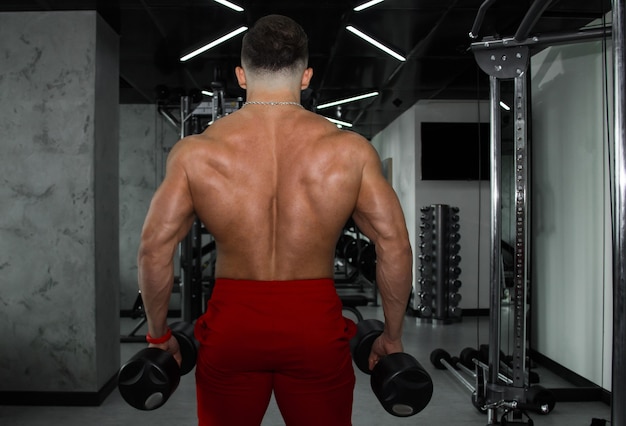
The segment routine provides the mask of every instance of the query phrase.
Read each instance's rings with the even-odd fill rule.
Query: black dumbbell
[[[461,352],[459,356],[461,362],[466,368],[474,370],[475,366],[473,359],[479,359],[479,353],[476,349],[469,347],[465,347]]]
[[[179,345],[182,359],[180,367],[172,355],[162,349],[151,347],[142,349],[127,361],[120,369],[118,376],[118,388],[125,401],[132,406],[141,410],[153,410],[162,406],[176,389],[180,381],[180,376],[188,373],[195,367],[197,356],[198,344],[193,335],[193,325],[185,322],[178,322],[170,325],[171,330]]]
[[[414,357],[406,353],[394,353],[381,358],[372,370],[370,370],[368,361],[374,341],[383,332],[384,323],[374,318],[358,322],[356,335],[350,342],[352,357],[357,367],[363,372],[371,375],[370,380],[371,388],[385,410],[394,416],[407,417],[416,414],[425,408],[430,401],[433,391],[433,381],[425,370]]]

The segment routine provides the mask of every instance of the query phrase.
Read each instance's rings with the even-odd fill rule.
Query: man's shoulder
[[[337,130],[328,136],[332,146],[333,146],[338,150],[351,153],[353,155],[360,154],[366,157],[371,155],[376,152],[374,148],[366,138],[359,134],[350,130],[337,129]]]

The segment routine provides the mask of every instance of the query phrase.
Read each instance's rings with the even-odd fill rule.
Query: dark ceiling
[[[210,0],[0,0],[0,11],[71,10],[96,9],[120,35],[120,98],[122,103],[156,103],[157,86],[167,86],[172,96],[210,87],[213,82],[222,83],[228,97],[245,96],[234,80],[234,67],[238,65],[241,35],[185,63],[179,61],[180,56],[243,25],[249,26],[259,17],[272,13],[288,15],[302,24],[310,39],[310,65],[315,69],[310,91],[303,93],[303,103],[313,111],[316,105],[376,90],[380,92],[380,96],[342,105],[341,120],[354,123],[353,129],[368,138],[372,137],[420,99],[486,99],[488,95],[488,77],[477,67],[472,53],[467,51],[471,41],[468,35],[483,0],[387,0],[358,13],[352,9],[366,0],[231,0],[246,10],[237,12]],[[537,34],[577,30],[610,10],[610,0],[554,0],[530,33]],[[496,0],[488,10],[478,38],[512,36],[533,1],[527,0]],[[407,62],[400,62],[346,31],[346,25],[352,25],[407,57]],[[336,107],[317,111],[336,118],[338,112]]]

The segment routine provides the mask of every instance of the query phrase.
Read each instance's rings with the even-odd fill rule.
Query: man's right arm
[[[385,319],[385,328],[383,333],[374,343],[370,360],[370,369],[383,355],[403,351],[401,338],[404,318],[412,286],[412,267],[413,257],[403,212],[397,196],[382,174],[380,159],[373,147],[367,146],[362,173],[361,185],[353,217],[360,230],[375,244],[377,264],[376,269],[376,282],[381,298]]]

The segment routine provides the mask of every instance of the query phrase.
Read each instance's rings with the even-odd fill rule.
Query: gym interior
[[[387,378],[398,391],[379,396],[372,375],[357,369],[352,424],[364,426],[426,424],[626,425],[626,234],[624,72],[624,0],[378,0],[232,0],[118,0],[109,2],[70,0],[0,0],[0,129],[5,150],[1,158],[0,271],[0,424],[9,426],[68,425],[192,425],[197,423],[193,373],[182,375],[158,407],[135,408],[122,394],[121,367],[146,346],[144,309],[138,292],[136,256],[141,228],[151,197],[163,177],[166,154],[181,137],[202,131],[215,120],[240,108],[246,96],[234,80],[242,34],[257,18],[272,13],[288,15],[302,24],[310,39],[310,64],[316,72],[310,88],[302,92],[302,106],[369,140],[381,157],[383,172],[402,202],[414,254],[413,288],[404,323],[405,352],[415,359],[420,373],[433,387],[426,390],[410,383],[412,372],[396,371]],[[335,282],[346,315],[359,324],[384,319],[376,284],[374,247],[353,223],[347,223],[336,249]],[[215,244],[201,223],[196,223],[175,257],[176,279],[170,309],[171,322],[192,323],[203,311],[214,281]],[[262,426],[284,424],[275,403],[271,403]],[[215,45],[186,60],[182,57],[209,42]]]

